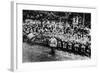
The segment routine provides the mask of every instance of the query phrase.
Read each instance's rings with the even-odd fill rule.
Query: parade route
[[[23,62],[36,62],[49,61],[63,61],[67,60],[65,61],[70,60],[79,60],[90,59],[88,57],[84,56],[76,55],[72,53],[65,52],[63,51],[55,50],[55,54],[56,52],[55,56],[52,56],[48,53],[50,53],[51,49],[47,47],[38,45],[34,44],[36,45],[30,45],[27,43],[23,43]]]

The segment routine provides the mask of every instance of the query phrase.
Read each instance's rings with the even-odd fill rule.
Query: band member
[[[50,54],[53,56],[55,56],[55,49],[57,46],[57,41],[55,37],[53,37],[55,36],[51,37],[50,41],[49,39],[50,43],[51,44],[49,44],[51,48],[51,50]]]

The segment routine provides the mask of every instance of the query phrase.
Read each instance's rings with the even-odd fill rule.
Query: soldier
[[[53,34],[53,37],[49,40],[50,42],[50,44],[49,44],[51,48],[51,50],[50,54],[53,56],[55,56],[55,49],[57,46],[57,40],[54,36]]]

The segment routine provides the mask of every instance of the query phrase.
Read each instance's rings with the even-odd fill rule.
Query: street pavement
[[[76,55],[72,53],[65,52],[63,51],[55,50],[55,56],[53,56],[50,54],[49,54],[51,51],[52,50],[48,47],[43,46],[35,44],[33,45],[31,45],[27,43],[23,43],[23,60],[24,64],[26,62],[38,62],[51,61],[61,61],[74,60],[81,60],[90,59],[88,57],[84,56]]]

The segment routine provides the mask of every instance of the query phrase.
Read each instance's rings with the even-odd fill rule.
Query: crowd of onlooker
[[[67,22],[63,22],[51,21],[45,21],[41,22],[38,20],[33,20],[35,21],[31,20],[29,20],[29,19],[24,22],[26,23],[23,23],[23,33],[26,34],[31,33],[29,32],[33,33],[37,33],[48,34],[53,35],[51,34],[59,35],[60,35],[60,34],[64,36],[64,38],[68,38],[68,37],[72,39],[76,39],[74,40],[78,39],[82,39],[81,38],[84,40],[87,40],[87,38],[90,42],[90,29],[84,26],[85,25],[76,26],[78,25],[73,25],[73,26]]]

